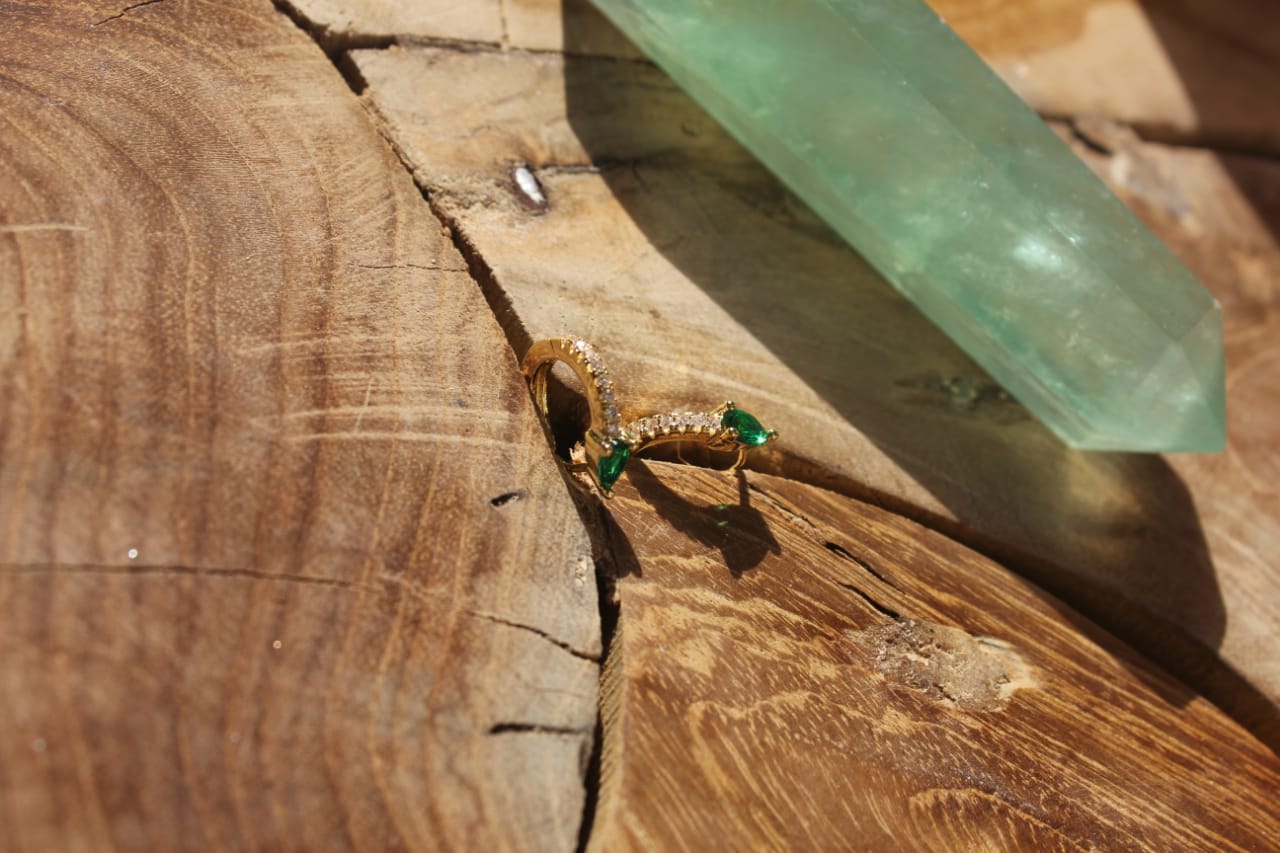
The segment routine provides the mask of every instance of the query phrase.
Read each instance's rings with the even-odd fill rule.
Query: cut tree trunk
[[[266,1],[138,5],[0,6],[0,283],[0,849],[105,849],[572,848],[584,804],[583,771],[595,728],[600,632],[590,543],[555,466],[506,343],[458,254],[354,96],[318,48]]]
[[[1280,761],[1221,712],[1116,643],[1061,602],[949,539],[894,514],[794,481],[754,474],[735,477],[682,466],[637,463],[609,506],[628,557],[616,564],[619,612],[604,678],[605,729],[601,800],[590,846],[600,851],[698,848],[802,850],[905,850],[1162,850],[1271,849],[1280,839],[1274,796],[1280,788]]]
[[[66,2],[48,8],[0,0],[0,849],[467,849],[763,848],[985,849],[1280,849],[1278,670],[1280,418],[1275,417],[1280,170],[1272,158],[1153,144],[1151,135],[1273,151],[1280,114],[1249,80],[1274,67],[1274,15],[1231,3],[1206,31],[1189,4],[939,1],[939,6],[1041,111],[1069,119],[1058,128],[1224,301],[1228,337],[1231,449],[1221,456],[1167,459],[1065,450],[581,1],[289,0]],[[638,459],[607,505],[557,465],[575,424],[540,425],[515,365],[534,338],[588,334],[607,356],[631,410],[700,408],[733,397],[784,433],[742,476]],[[1258,48],[1194,67],[1187,57],[1222,56],[1227,43]]]

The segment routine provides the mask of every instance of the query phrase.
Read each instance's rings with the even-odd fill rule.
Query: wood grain
[[[763,467],[874,499],[1001,555],[1118,629],[1265,737],[1274,718],[1275,530],[1275,326],[1274,163],[1153,147],[1106,123],[1076,126],[1081,147],[1227,302],[1233,375],[1232,453],[1215,459],[1160,460],[1071,454],[1059,447],[650,67],[514,51],[531,31],[576,54],[618,54],[582,4],[560,20],[539,0],[466,5],[296,2],[297,18],[328,51],[400,40],[465,41],[453,49],[359,52],[353,61],[387,133],[450,230],[443,229],[330,61],[266,0],[0,6],[0,404],[0,848],[563,849],[578,842],[601,650],[590,544],[519,382],[508,343],[573,329],[598,338],[637,405],[695,405],[732,395],[784,429],[786,443]],[[935,531],[848,498],[756,473],[746,480],[650,462],[627,475],[595,542],[619,574],[602,787],[592,846],[985,848],[1276,847],[1277,760],[1235,723],[1048,594]],[[511,171],[530,166],[550,202],[519,194]],[[1252,191],[1252,202],[1230,192],[1226,169]]]
[[[391,40],[429,40],[440,39],[498,44],[504,39],[503,0],[483,0],[411,2],[400,0],[302,0],[284,4],[322,44],[335,50]]]
[[[684,466],[636,463],[609,505],[618,550],[630,556],[617,565],[618,622],[605,668],[603,788],[589,850],[709,849],[1032,850],[1273,850],[1280,841],[1274,794],[1280,787],[1280,761],[1214,708],[1144,662],[1057,600],[951,540],[900,517],[801,483],[755,474],[739,478]]]
[[[1252,0],[931,0],[931,5],[1035,110],[1058,117],[1098,116],[1135,126],[1148,138],[1280,153],[1280,113],[1272,93],[1280,56],[1280,7]]]
[[[590,543],[554,465],[508,346],[457,252],[337,71],[310,39],[265,0],[0,5],[0,436],[0,849],[566,849],[575,845],[584,801],[583,774],[596,714],[600,636]]]
[[[929,4],[1031,105],[1043,114],[1060,117],[1096,116],[1137,126],[1149,138],[1280,152],[1280,115],[1273,98],[1275,74],[1280,62],[1280,10],[1272,3],[1242,0],[933,0]],[[407,42],[449,40],[473,41],[537,51],[554,51],[580,55],[637,58],[643,56],[585,0],[484,0],[460,6],[452,0],[424,0],[399,4],[381,0],[284,0],[337,44],[356,45],[375,39]]]
[[[783,439],[753,461],[758,468],[863,497],[928,522],[1012,565],[1119,634],[1232,711],[1269,742],[1280,746],[1280,671],[1272,651],[1280,578],[1271,555],[1280,549],[1280,490],[1255,472],[1273,465],[1280,436],[1266,365],[1280,344],[1276,328],[1280,259],[1269,226],[1233,185],[1228,168],[1252,168],[1252,186],[1280,190],[1280,166],[1260,158],[1216,155],[1143,143],[1115,126],[1091,124],[1076,147],[1226,303],[1232,447],[1222,457],[1178,459],[1071,451],[1049,434],[658,72],[646,64],[507,52],[407,49],[353,53],[369,98],[438,211],[458,229],[489,276],[510,337],[518,342],[567,333],[589,336],[605,349],[629,401],[639,410],[698,409],[731,397],[781,431]],[[540,181],[547,205],[530,205],[510,176],[523,163]]]

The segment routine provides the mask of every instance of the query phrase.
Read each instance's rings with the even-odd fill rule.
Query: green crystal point
[[[762,446],[770,440],[772,434],[753,416],[741,409],[731,408],[722,413],[721,424],[726,429],[730,428],[736,430],[737,436],[736,441],[740,444],[751,447]]]
[[[1226,444],[1221,311],[1213,297],[1012,91],[920,0],[593,0],[600,9],[916,305],[1067,443],[1084,448],[1147,451],[1215,451]]]
[[[631,454],[630,446],[624,441],[616,439],[612,445],[612,453],[608,456],[601,456],[597,462],[597,478],[602,489],[607,492],[611,490],[623,472]]]

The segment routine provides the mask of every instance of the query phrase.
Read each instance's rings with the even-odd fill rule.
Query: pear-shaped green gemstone
[[[606,491],[610,490],[622,474],[631,453],[630,447],[625,441],[615,440],[612,446],[612,454],[600,457],[597,462],[597,478],[602,488]]]
[[[731,428],[737,431],[736,441],[740,444],[748,446],[762,446],[770,439],[770,434],[754,416],[740,409],[728,409],[722,414],[721,425],[726,428]]]

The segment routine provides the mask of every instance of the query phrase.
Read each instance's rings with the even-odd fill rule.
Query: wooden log
[[[1173,149],[1132,139],[1106,125],[1081,128],[1077,148],[1193,267],[1225,303],[1229,352],[1231,451],[1219,457],[1174,459],[1071,451],[1049,434],[650,65],[522,53],[428,48],[353,53],[372,104],[437,209],[459,232],[488,276],[510,338],[518,342],[567,333],[589,336],[606,349],[629,399],[638,410],[701,409],[731,397],[781,430],[784,440],[754,461],[761,469],[865,498],[936,526],[1025,573],[1211,696],[1271,743],[1280,745],[1280,673],[1272,652],[1280,576],[1267,556],[1280,548],[1280,490],[1255,472],[1269,466],[1280,436],[1266,363],[1276,355],[1279,254],[1266,225],[1226,171],[1248,168],[1254,187],[1280,188],[1280,166],[1262,159]],[[522,165],[540,182],[542,203],[524,193],[511,175]]]
[[[1251,0],[1020,0],[930,0],[930,5],[1037,111],[1055,117],[1096,116],[1137,126],[1148,138],[1280,152],[1280,115],[1272,97],[1275,69],[1280,63],[1280,13],[1273,4]],[[405,41],[465,40],[539,51],[554,51],[582,55],[639,58],[642,54],[600,16],[586,0],[481,0],[460,6],[450,0],[426,0],[399,4],[381,0],[285,0],[334,45],[357,45],[373,39]]]
[[[340,75],[312,41],[266,0],[215,2],[0,4],[0,450],[0,848],[26,850],[133,849],[569,849],[576,843],[584,801],[583,772],[595,725],[600,634],[590,542],[553,463],[509,347],[454,247]]]
[[[52,12],[3,3],[0,40],[0,813],[15,848],[573,846],[601,652],[587,536],[553,469],[509,352],[460,258],[330,65],[266,2],[68,3]],[[622,485],[602,545],[606,562],[622,567],[597,847],[660,838],[878,840],[896,846],[1276,846],[1276,764],[1249,735],[1068,609],[944,536],[800,483],[759,476],[743,504],[737,481],[704,472],[637,465]],[[1131,461],[1096,467],[1048,450],[1031,425],[968,364],[925,338],[927,368],[957,372],[889,388],[890,405],[934,423],[944,449],[864,432],[875,390],[848,391],[848,377],[801,358],[799,374],[734,314],[781,306],[726,289],[708,302],[704,268],[673,265],[680,239],[710,248],[698,264],[743,267],[761,257],[815,289],[819,270],[873,292],[858,305],[911,334],[913,314],[710,125],[667,97],[627,84],[622,115],[660,118],[644,133],[584,96],[581,76],[558,113],[521,89],[492,119],[513,128],[471,126],[473,140],[450,138],[479,112],[463,96],[492,97],[493,53],[478,74],[417,80],[463,112],[430,132],[435,104],[390,110],[387,80],[368,78],[399,152],[447,219],[516,345],[601,309],[609,351],[638,396],[664,405],[776,378],[771,409],[786,413],[807,388],[839,425],[857,422],[836,456],[806,463],[794,451],[762,460],[775,469],[878,499],[1019,561],[1051,583],[1065,567],[1021,550],[974,521],[1027,502],[1072,508],[1092,489],[1096,514],[1066,514],[1101,566],[1129,567],[1140,637],[1172,661],[1179,648],[1201,656],[1171,669],[1206,683],[1230,675],[1211,650],[1224,613],[1204,605],[1229,590],[1232,636],[1276,623],[1262,605],[1274,577],[1256,564],[1268,526],[1249,523],[1275,496],[1265,479],[1275,423],[1256,399],[1272,355],[1274,244],[1224,237],[1248,204],[1168,204],[1168,188],[1150,184],[1163,150],[1112,139],[1114,128],[1077,128],[1109,155],[1098,164],[1168,218],[1207,265],[1228,267],[1247,370],[1246,451],[1180,468],[1199,500],[1213,501],[1205,534],[1166,464]],[[1012,495],[956,477],[955,459],[1008,429]],[[683,341],[672,369],[634,342],[664,324],[654,341],[707,329],[725,334],[748,368],[729,364],[716,337]],[[635,298],[626,312],[583,283],[603,270],[669,314]],[[630,219],[644,205],[675,204],[672,243],[640,254],[661,217]],[[1058,583],[1085,603],[1116,594],[1087,566]],[[355,15],[342,33],[303,20],[330,51],[366,41]],[[625,262],[578,271],[563,260],[589,242]],[[864,480],[833,474],[831,460],[867,448]],[[1179,580],[1142,599],[1151,561],[1168,563]],[[517,190],[512,169],[530,166],[550,202]],[[520,7],[499,4],[497,44],[509,46]],[[1069,488],[1046,498],[1030,487],[1047,458],[1054,482]],[[1051,544],[1067,534],[1037,527],[1048,515],[1013,516]],[[1194,168],[1180,190],[1202,184],[1224,199],[1209,169]],[[780,261],[750,245],[757,226],[783,249]],[[1239,173],[1273,186],[1271,168],[1246,158]],[[887,803],[867,779],[916,794]],[[405,5],[368,42],[392,41]],[[887,362],[860,337],[873,373]],[[716,669],[725,651],[749,666]]]
[[[683,466],[634,461],[609,507],[618,546],[617,623],[605,668],[602,788],[590,849],[1145,850],[1274,850],[1280,841],[1274,793],[1280,789],[1280,761],[1220,713],[1055,599],[950,539],[883,510],[806,485],[757,473],[739,477]]]

